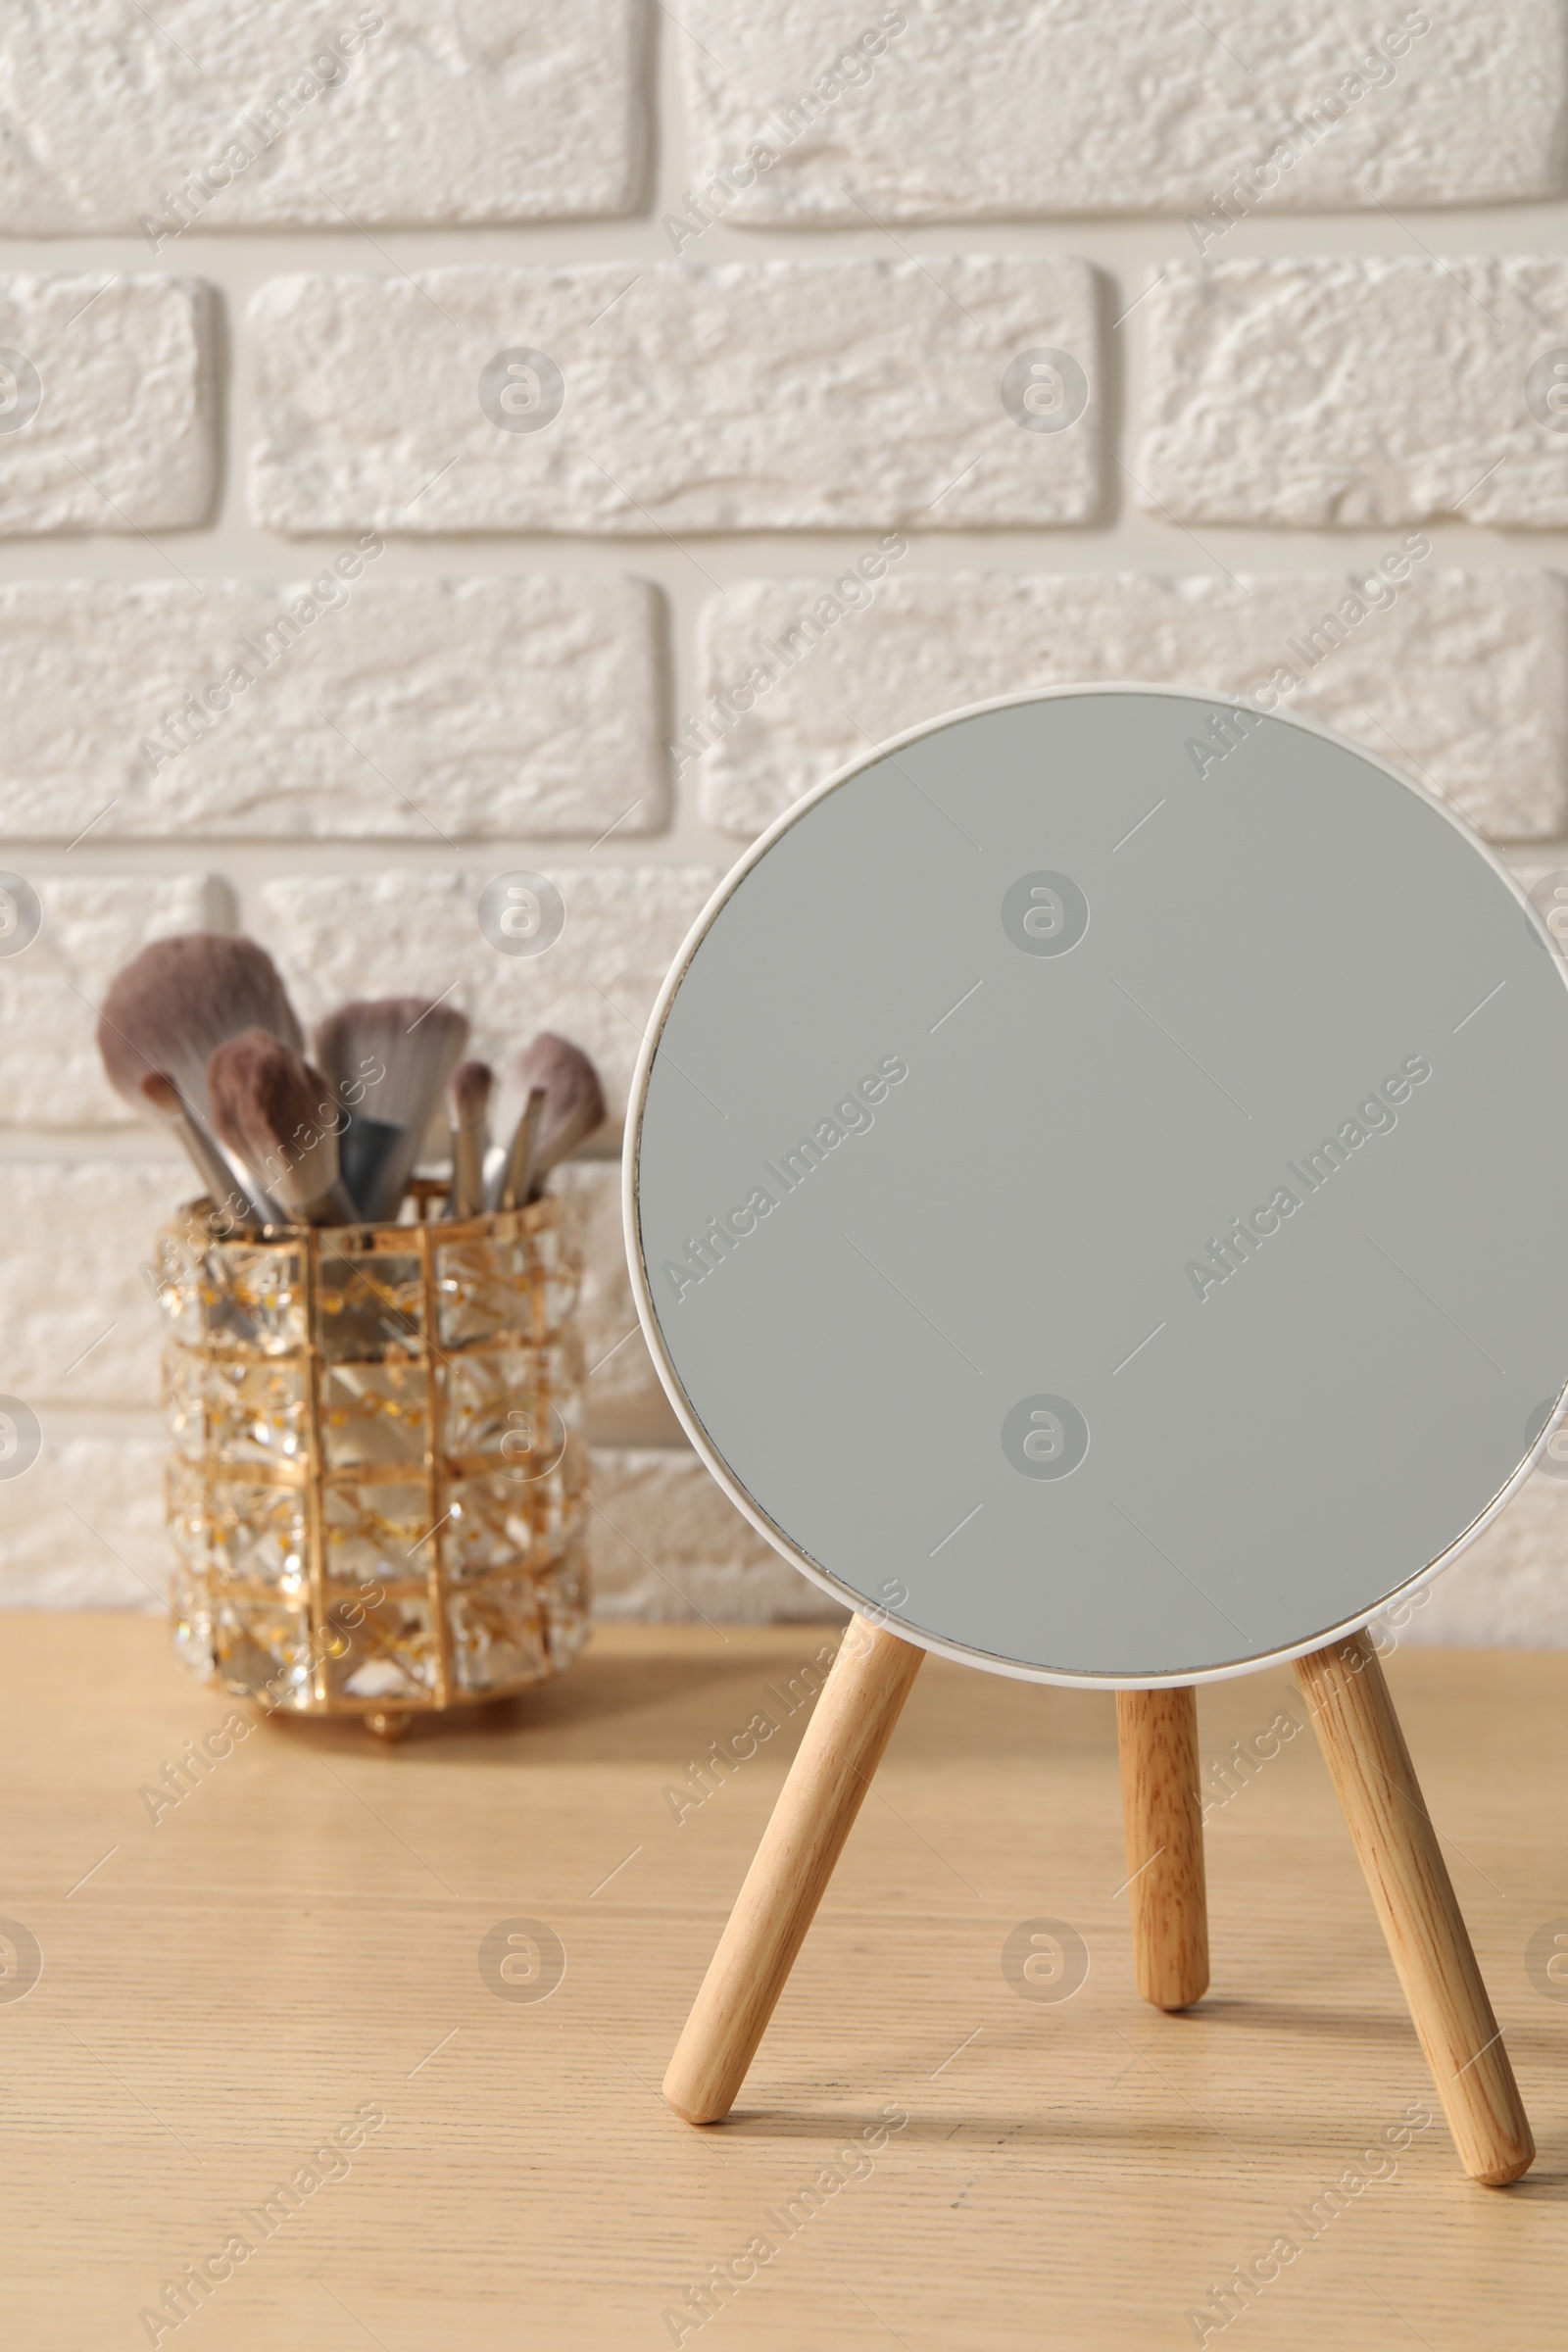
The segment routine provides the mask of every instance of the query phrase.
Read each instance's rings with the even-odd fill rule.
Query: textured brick
[[[178,1202],[196,1193],[196,1182],[182,1153],[164,1162],[99,1159],[0,1163],[0,1293],[7,1304],[2,1385],[42,1412],[50,1403],[157,1407],[163,1320],[141,1269],[151,1259],[155,1234]]]
[[[201,927],[224,927],[209,884],[200,877],[83,877],[36,879],[43,917],[39,934],[24,951],[0,960],[0,1118],[7,1125],[50,1128],[132,1124],[132,1115],[106,1084],[96,1049],[97,1010],[110,978],[151,939]]]
[[[770,9],[735,9],[732,0],[690,0],[679,14],[696,38],[681,45],[695,137],[694,192],[730,221],[863,225],[867,217],[906,220],[1154,211],[1199,212],[1255,167],[1266,209],[1464,204],[1557,193],[1564,74],[1560,13],[1552,0],[1504,0],[1480,22],[1464,11],[1425,13],[1428,29],[1412,37],[1402,29],[1418,13],[1391,7],[1377,18],[1350,0],[1221,0],[1197,12],[1162,0],[1018,6],[1011,0],[971,0],[958,11],[931,0],[847,11],[840,0],[792,0]],[[712,176],[735,165],[757,176],[728,198]]]
[[[452,269],[400,277],[288,276],[265,284],[253,303],[262,436],[252,458],[252,498],[257,519],[281,530],[662,532],[1052,523],[1086,519],[1097,507],[1098,380],[1091,270],[1068,258],[934,257],[917,260],[776,261],[707,266],[625,262],[526,270]],[[1042,346],[1070,353],[1089,379],[1088,408],[1060,431],[1020,430],[1003,405],[1001,375],[1011,358]],[[499,354],[520,348],[547,354],[565,382],[562,410],[537,431],[502,430],[479,405],[479,373]]]
[[[1503,571],[1468,574],[1433,570],[1429,555],[1396,587],[1385,579],[1357,600],[1366,614],[1310,667],[1308,636],[1352,594],[1351,575],[1251,575],[1243,580],[1129,574],[892,576],[865,606],[808,643],[796,631],[822,584],[791,579],[742,580],[703,609],[702,695],[719,695],[760,662],[777,675],[752,711],[682,771],[699,779],[702,813],[730,832],[753,834],[859,750],[964,704],[1030,687],[1107,678],[1179,683],[1250,694],[1287,667],[1301,683],[1279,694],[1278,709],[1328,723],[1449,796],[1471,818],[1498,836],[1550,836],[1564,830],[1568,747],[1568,590],[1554,574]]]
[[[1568,1648],[1568,1484],[1538,1469],[1495,1521],[1427,1592],[1427,1598],[1411,1607],[1407,1626],[1393,1625],[1396,1639],[1420,1644],[1502,1645],[1535,1648]]]
[[[37,1460],[22,1477],[0,1483],[0,1607],[113,1608],[155,1610],[161,1606],[168,1588],[170,1553],[164,1527],[163,1490],[165,1447],[159,1439],[106,1434],[57,1434],[48,1412],[40,1415],[44,1445]]]
[[[601,867],[550,870],[565,906],[565,927],[554,946],[534,959],[498,954],[479,931],[476,901],[491,872],[402,872],[327,877],[299,875],[270,880],[258,891],[253,928],[278,960],[305,1020],[351,997],[415,990],[450,996],[474,1021],[473,1051],[494,1063],[545,1026],[578,1041],[600,1067],[612,1112],[619,1112],[657,990],[684,936],[719,878],[712,870],[669,866]]]
[[[10,274],[0,277],[0,533],[18,535],[59,531],[116,533],[195,524],[206,517],[216,481],[211,290],[193,279],[97,272],[88,275]]]
[[[365,576],[383,541],[325,553],[311,582],[209,582],[202,602],[177,582],[30,582],[0,587],[0,699],[8,717],[0,752],[0,797],[9,829],[24,838],[71,840],[91,822],[95,846],[116,835],[407,835],[421,840],[566,832],[645,832],[664,820],[666,760],[658,723],[657,597],[635,579],[574,575],[397,582]]]
[[[1568,437],[1532,414],[1525,381],[1536,361],[1568,341],[1568,261],[1546,256],[1428,260],[1349,258],[1170,265],[1140,308],[1149,354],[1143,440],[1134,470],[1147,502],[1185,521],[1381,527],[1455,514],[1471,523],[1560,527],[1568,521]]]
[[[309,0],[247,0],[246,6],[215,10],[208,0],[164,0],[153,15],[113,0],[75,0],[65,12],[45,0],[9,0],[0,46],[0,109],[9,132],[0,156],[0,204],[10,234],[158,233],[194,219],[203,229],[258,226],[452,223],[623,213],[641,178],[640,23],[633,0],[580,0],[570,10],[493,0],[475,13],[443,0],[405,0],[385,11]]]
[[[733,1506],[690,1450],[640,1448],[595,1453],[593,1464],[592,1558],[596,1614],[606,1617],[757,1622],[776,1619],[842,1620],[846,1613],[773,1550]]]

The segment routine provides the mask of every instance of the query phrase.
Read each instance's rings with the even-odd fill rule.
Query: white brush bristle
[[[386,1122],[403,1131],[382,1166],[373,1200],[365,1205],[368,1218],[394,1218],[433,1120],[442,1109],[446,1089],[467,1043],[469,1024],[465,1013],[441,1002],[416,998],[357,1002],[339,1008],[319,1025],[315,1041],[318,1063],[338,1099],[365,1117]]]
[[[466,1016],[456,1008],[416,997],[352,1003],[326,1017],[316,1032],[315,1047],[318,1063],[334,1090],[363,1090],[355,1106],[373,1118],[403,1127],[416,1126],[421,1137],[441,1102],[448,1082],[466,1046],[469,1028]]]

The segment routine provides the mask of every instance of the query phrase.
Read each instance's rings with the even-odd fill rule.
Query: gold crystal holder
[[[581,1346],[573,1315],[582,1268],[577,1235],[561,1199],[455,1222],[432,1215],[446,1188],[416,1179],[414,1222],[335,1228],[272,1227],[223,1234],[208,1201],[192,1202],[158,1237],[157,1292],[170,1326],[164,1356],[164,1402],[172,1445],[166,1500],[177,1564],[173,1595],[175,1650],[196,1674],[232,1693],[297,1715],[360,1716],[380,1737],[397,1738],[415,1715],[495,1700],[561,1673],[588,1632],[586,1453],[581,1432]]]

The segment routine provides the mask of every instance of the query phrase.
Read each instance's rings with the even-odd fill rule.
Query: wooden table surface
[[[1133,1992],[1110,1697],[1031,1688],[929,1660],[731,2124],[693,2132],[659,2097],[662,2073],[806,1716],[788,1688],[833,1629],[607,1628],[559,1688],[386,1752],[350,1728],[261,1723],[172,1804],[143,1792],[231,1710],[178,1670],[155,1619],[9,1615],[4,1623],[0,1912],[37,1939],[43,1973],[25,1998],[0,1999],[4,2231],[0,2340],[22,2352],[111,2352],[152,2342],[208,2352],[631,2352],[674,2343],[809,2351],[1061,2346],[1473,2347],[1561,2341],[1568,2209],[1568,2005],[1534,1988],[1524,1961],[1531,1935],[1568,1911],[1562,1769],[1568,1655],[1401,1651],[1388,1668],[1538,2133],[1537,2169],[1506,2192],[1468,2184],[1455,2164],[1298,1696],[1280,1673],[1221,1685],[1200,1696],[1204,1758],[1261,1740],[1265,1752],[1207,1820],[1215,1984],[1198,2012],[1166,2019]],[[1068,1923],[1088,1946],[1088,1981],[1065,2002],[1021,1997],[1001,1965],[1010,1932],[1041,1917]],[[688,1769],[762,1713],[780,1728],[676,1821]],[[1246,2264],[1265,2276],[1230,2325],[1210,2291]],[[160,2293],[205,2263],[208,2284],[177,2326]],[[566,1964],[548,1999],[526,1974],[553,1933]],[[725,2264],[740,2272],[702,2317],[688,2293]]]

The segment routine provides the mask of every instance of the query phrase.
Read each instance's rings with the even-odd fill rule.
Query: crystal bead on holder
[[[209,1203],[192,1203],[158,1238],[158,1296],[168,1321],[163,1389],[172,1443],[167,1514],[175,1551],[175,1647],[192,1670],[233,1693],[302,1714],[359,1715],[383,1736],[401,1732],[412,1714],[499,1698],[562,1672],[582,1644],[588,1626],[586,1458],[581,1430],[581,1348],[574,1318],[581,1255],[567,1207],[559,1198],[456,1223],[428,1215],[444,1189],[416,1181],[412,1224],[279,1229],[214,1239]]]

